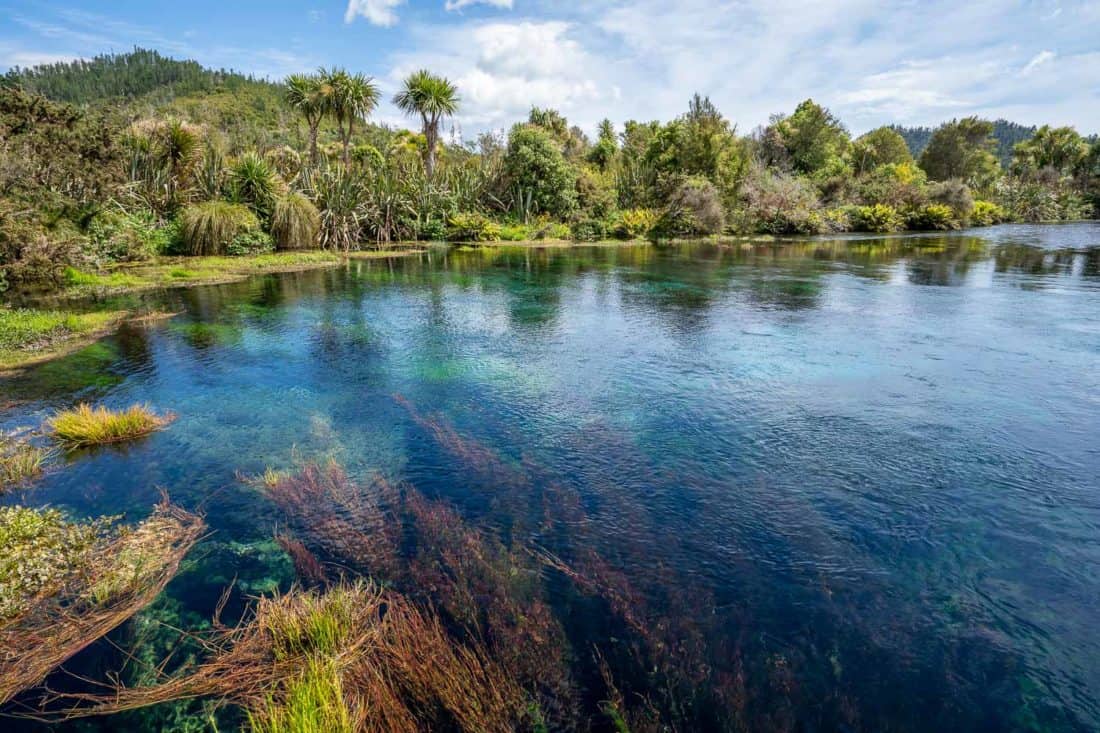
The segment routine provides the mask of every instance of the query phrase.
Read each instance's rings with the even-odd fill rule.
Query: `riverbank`
[[[405,256],[423,252],[417,248],[340,253],[321,251],[297,251],[234,257],[163,257],[144,262],[119,266],[97,272],[86,272],[69,268],[64,288],[40,299],[30,299],[19,308],[0,308],[0,375],[64,356],[114,332],[124,322],[146,321],[159,315],[115,304],[89,309],[75,307],[73,303],[92,298],[104,298],[167,289],[236,282],[258,275],[333,267],[351,260]]]

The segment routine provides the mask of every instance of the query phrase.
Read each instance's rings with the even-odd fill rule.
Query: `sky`
[[[855,134],[889,123],[929,125],[972,114],[1032,124],[1074,125],[1083,133],[1100,132],[1100,0],[950,0],[586,0],[578,3],[543,0],[317,0],[310,2],[211,0],[165,3],[127,0],[70,2],[0,0],[0,69],[130,50],[135,45],[272,79],[336,64],[375,77],[388,100],[406,73],[424,66],[456,81],[463,102],[455,123],[467,138],[485,130],[505,128],[524,117],[532,105],[556,108],[589,132],[602,119],[668,120],[684,112],[694,91],[707,95],[745,133],[808,97],[832,109]],[[375,112],[377,122],[408,124],[387,100]]]

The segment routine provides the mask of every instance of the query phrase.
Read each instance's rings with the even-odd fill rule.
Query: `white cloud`
[[[578,121],[594,124],[602,96],[601,89],[608,88],[598,76],[599,64],[573,35],[574,25],[563,21],[528,21],[473,23],[455,27],[421,27],[416,34],[433,51],[398,54],[388,79],[395,87],[405,75],[417,68],[426,67],[449,76],[458,86],[462,99],[458,123],[468,128],[483,129],[504,127],[524,117],[532,106],[556,107]]]
[[[1043,65],[1052,61],[1056,58],[1056,54],[1049,50],[1043,50],[1034,56],[1024,67],[1021,71],[1021,74],[1026,75]]]
[[[459,10],[469,6],[481,4],[503,9],[512,9],[514,4],[512,0],[446,0],[445,5],[445,10],[449,12]]]
[[[361,16],[365,18],[372,24],[385,27],[390,27],[396,24],[399,18],[394,9],[404,4],[406,0],[349,0],[345,15],[345,23],[352,23],[356,17]]]

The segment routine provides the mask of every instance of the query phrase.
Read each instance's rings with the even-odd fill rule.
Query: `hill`
[[[278,85],[230,70],[207,69],[196,61],[171,59],[153,50],[137,48],[128,53],[99,55],[91,59],[41,65],[30,68],[13,68],[5,76],[4,81],[56,101],[79,105],[90,105],[151,97],[163,102],[179,97],[225,90],[236,91],[245,89],[278,91]]]

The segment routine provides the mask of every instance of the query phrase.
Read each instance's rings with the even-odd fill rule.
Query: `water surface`
[[[0,427],[36,425],[57,408],[90,399],[118,407],[139,401],[179,414],[171,429],[128,447],[75,453],[30,492],[7,500],[60,506],[80,515],[143,514],[164,488],[182,505],[204,509],[215,534],[157,612],[199,623],[210,616],[222,586],[237,576],[242,596],[290,584],[289,562],[271,541],[277,513],[237,476],[332,456],[357,476],[377,472],[454,506],[470,524],[563,554],[592,548],[635,583],[643,603],[701,639],[708,681],[728,707],[693,713],[698,726],[822,730],[1083,730],[1100,728],[1100,445],[1100,224],[1042,227],[1009,226],[955,234],[748,244],[446,251],[178,291],[156,297],[180,315],[155,326],[130,330],[2,384]],[[511,469],[505,478],[448,448],[433,424],[489,451]],[[584,526],[546,520],[543,504],[565,492],[577,498]]]

